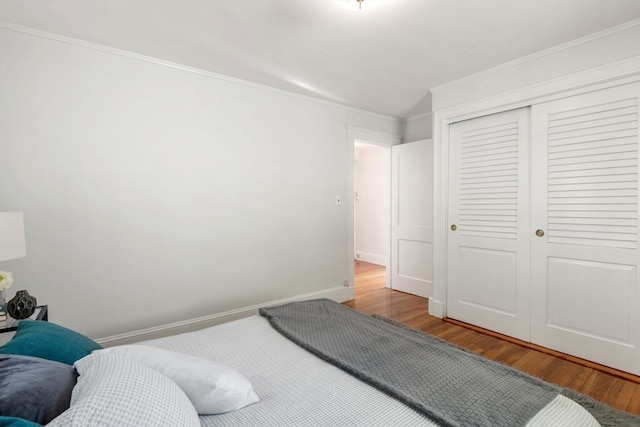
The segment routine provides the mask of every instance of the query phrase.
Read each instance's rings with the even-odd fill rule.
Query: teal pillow
[[[41,425],[21,418],[4,416],[0,416],[0,427],[41,427]]]
[[[18,325],[16,333],[8,343],[0,347],[0,354],[12,354],[36,357],[60,362],[72,365],[78,360],[88,355],[94,350],[103,349],[100,345],[86,336],[51,322],[32,320],[21,320]]]

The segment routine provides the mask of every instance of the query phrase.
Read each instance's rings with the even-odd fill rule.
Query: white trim
[[[442,319],[446,317],[446,302],[444,301],[437,300],[432,297],[428,299],[428,314],[434,317]]]
[[[640,25],[640,19],[636,19],[620,25],[561,44],[503,64],[443,84],[430,89],[433,95],[439,92],[458,85],[464,83],[505,70],[555,53],[561,52],[592,41],[626,30],[635,26]]]
[[[350,106],[334,101],[326,100],[264,85],[205,70],[128,51],[62,35],[47,32],[10,23],[4,21],[0,21],[0,28],[23,33],[47,39],[129,58],[136,60],[155,64],[205,76],[232,83],[295,98],[301,100],[327,105],[335,106],[339,106],[345,110],[360,113],[364,113],[378,117],[388,119],[402,120],[401,118],[382,114],[365,110]]]
[[[448,165],[449,159],[448,144],[440,143],[441,139],[448,142],[449,136],[448,122],[441,121],[437,111],[434,115],[433,128],[433,174],[434,178],[433,187],[433,218],[432,241],[433,248],[432,259],[432,295],[429,299],[428,306],[428,313],[435,317],[442,318],[446,317],[447,261],[448,257],[447,236],[448,226],[447,222],[448,214]]]
[[[402,138],[398,135],[392,134],[351,126],[347,126],[347,138],[355,140],[364,140],[365,142],[388,147],[402,143]]]
[[[336,287],[331,289],[300,295],[293,297],[272,301],[262,304],[245,307],[215,314],[153,327],[116,335],[109,336],[97,339],[96,342],[103,346],[108,347],[127,344],[179,334],[194,331],[250,316],[257,315],[259,308],[266,306],[273,306],[295,301],[306,300],[320,298],[328,298],[338,302],[343,302],[353,298],[347,287]]]
[[[438,115],[450,123],[490,114],[540,103],[578,94],[637,81],[640,70],[640,56],[635,56],[623,60],[538,83],[522,87],[495,95],[439,110]]]
[[[348,286],[352,291],[355,298],[355,268],[353,259],[355,248],[355,202],[354,198],[355,194],[355,138],[351,136],[354,128],[347,126],[345,135],[346,139],[346,156],[347,162],[346,166],[347,186],[347,192],[346,196],[347,202],[346,217],[347,223],[347,262]]]

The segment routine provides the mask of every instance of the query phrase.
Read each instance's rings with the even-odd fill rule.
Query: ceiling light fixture
[[[364,0],[334,0],[342,6],[350,10],[359,11],[364,11],[370,9],[374,4],[378,2],[377,0],[366,0],[366,4]]]

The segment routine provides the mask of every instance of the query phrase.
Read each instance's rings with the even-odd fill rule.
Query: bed
[[[84,426],[190,426],[382,426],[499,425],[510,422],[486,418],[442,419],[425,413],[398,399],[393,392],[343,366],[333,364],[330,357],[291,340],[293,334],[271,317],[269,312],[194,332],[104,350],[87,338],[52,323],[33,321],[22,322],[14,339],[0,349],[0,362],[4,366],[15,357],[19,361],[35,359],[66,366],[66,382],[59,379],[43,381],[47,375],[46,370],[39,373],[39,381],[67,388],[67,402],[63,401],[46,422],[53,426],[79,425]],[[521,426],[577,426],[588,427],[600,425],[590,413],[572,400],[558,392]],[[280,307],[296,307],[305,319],[314,308],[325,318],[313,335],[332,334],[332,324],[341,331],[348,322],[327,311],[326,307],[354,315],[354,323],[370,322],[373,328],[404,329],[391,322],[363,315],[329,300],[317,300],[288,304]],[[8,388],[1,366],[0,376],[0,425],[36,425],[7,413],[5,408],[16,395],[25,396],[24,390],[14,391],[13,398],[1,390],[24,387],[24,378],[11,381]],[[374,346],[383,347],[384,336],[380,334]],[[203,372],[218,372],[218,378],[209,378]],[[436,379],[422,378],[425,388]],[[406,331],[418,339],[418,331]],[[468,407],[466,402],[456,402],[463,408]],[[50,391],[43,391],[48,397],[56,393]]]

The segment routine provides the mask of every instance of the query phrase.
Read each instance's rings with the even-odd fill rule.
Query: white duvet
[[[272,328],[267,320],[259,316],[254,316],[199,331],[148,341],[142,343],[216,361],[238,370],[251,381],[260,398],[259,402],[237,411],[224,414],[199,417],[203,426],[271,426],[275,427],[294,426],[437,426],[433,422],[401,403],[300,348]],[[528,427],[595,427],[600,425],[586,410],[564,396],[558,396],[528,423]]]

